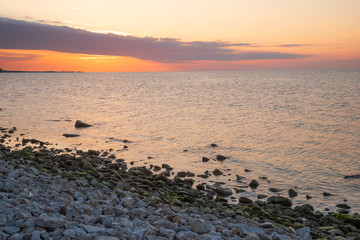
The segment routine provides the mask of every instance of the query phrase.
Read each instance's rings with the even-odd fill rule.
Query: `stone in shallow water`
[[[337,204],[336,206],[339,208],[346,209],[350,209],[351,207],[349,205],[345,204]]]
[[[92,125],[86,123],[80,120],[77,120],[75,123],[75,128],[80,128],[91,127]]]
[[[187,175],[188,174],[184,171],[180,171],[182,172],[178,172],[177,175],[182,178],[186,177]]]
[[[252,180],[249,184],[250,187],[252,188],[256,188],[260,185],[259,184],[257,180]]]
[[[298,194],[295,190],[291,189],[289,189],[288,192],[289,197],[291,197],[292,198],[297,196]]]
[[[63,134],[63,136],[68,138],[73,137],[78,137],[81,135],[75,134],[65,134],[67,133]]]
[[[284,197],[278,196],[273,196],[267,199],[268,203],[273,204],[279,204],[284,206],[291,207],[292,203],[292,201],[291,200]]]
[[[239,199],[239,203],[248,204],[250,204],[254,202],[250,199],[246,197],[240,197]]]
[[[218,169],[215,169],[213,172],[214,175],[217,176],[221,175],[224,173]]]
[[[226,157],[222,155],[217,155],[216,157],[217,161],[223,161],[228,157]]]

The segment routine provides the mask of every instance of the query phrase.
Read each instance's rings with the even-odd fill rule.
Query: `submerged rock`
[[[92,125],[86,123],[80,120],[77,120],[75,123],[75,128],[80,128],[91,127]]]
[[[202,157],[202,162],[208,162],[210,159],[206,157]]]
[[[72,137],[78,137],[81,135],[75,134],[63,134],[62,136],[69,138]]]
[[[223,161],[228,157],[226,157],[222,155],[217,155],[216,157],[217,161]]]
[[[224,173],[218,169],[215,169],[213,172],[214,175],[217,176],[221,175]]]
[[[253,188],[253,189],[258,187],[259,185],[258,181],[256,180],[252,180],[249,184],[250,187]]]
[[[360,178],[360,174],[355,174],[357,175],[350,175],[344,176],[344,179],[349,179],[356,178]]]
[[[345,204],[338,204],[336,205],[338,208],[347,209],[351,209],[351,207],[349,205]]]
[[[289,197],[291,197],[292,198],[297,196],[298,194],[295,190],[291,189],[289,189],[288,192]]]

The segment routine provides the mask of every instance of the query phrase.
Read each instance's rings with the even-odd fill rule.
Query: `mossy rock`
[[[335,218],[342,222],[351,224],[358,228],[360,228],[360,216],[344,214],[340,213],[333,213],[329,216]]]
[[[41,164],[44,162],[45,158],[46,157],[37,157],[39,158],[30,159],[33,160],[38,163]],[[32,154],[31,156],[33,156]]]
[[[218,196],[215,198],[215,201],[223,203],[227,203],[227,200],[225,198]]]
[[[259,185],[258,181],[254,179],[255,180],[252,180],[249,184],[249,186],[253,189],[257,188]]]
[[[67,160],[64,162],[65,166],[71,166],[73,162],[73,160]]]
[[[55,167],[54,167],[50,169],[50,173],[55,174],[59,173],[58,172],[58,169]]]
[[[74,173],[80,176],[86,176],[87,174],[87,172],[79,171],[77,171]]]

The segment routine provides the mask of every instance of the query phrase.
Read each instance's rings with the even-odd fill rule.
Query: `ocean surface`
[[[225,72],[171,72],[149,73],[0,73],[0,127],[17,127],[17,134],[24,133],[26,138],[33,138],[54,143],[53,147],[65,147],[104,150],[114,149],[111,153],[137,166],[169,164],[177,171],[189,171],[200,174],[219,168],[225,175],[196,180],[212,183],[223,182],[225,187],[243,187],[256,178],[261,185],[255,190],[248,189],[243,193],[233,196],[245,196],[255,199],[258,193],[273,195],[268,189],[272,187],[282,190],[279,194],[287,197],[287,190],[293,188],[300,194],[293,200],[295,204],[309,203],[322,211],[326,208],[336,210],[335,204],[345,202],[352,207],[352,212],[360,212],[360,179],[343,179],[347,175],[360,174],[360,70],[308,70],[304,71],[247,71]],[[85,129],[74,129],[75,120],[82,120],[95,126]],[[202,163],[202,156],[215,160],[217,153],[229,157],[223,162],[212,160]],[[63,133],[80,134],[78,138],[64,138]],[[236,181],[236,174],[245,177],[242,183]],[[322,192],[329,192],[335,196],[324,197]],[[308,200],[304,197],[308,194],[313,197]],[[213,142],[219,147],[209,147]],[[259,179],[262,175],[268,179]]]

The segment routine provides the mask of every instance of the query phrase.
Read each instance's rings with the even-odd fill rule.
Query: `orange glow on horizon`
[[[262,60],[226,61],[221,62],[215,61],[204,61],[173,63],[160,63],[151,61],[147,61],[128,57],[93,55],[65,53],[43,50],[16,50],[0,49],[0,68],[7,70],[32,71],[72,71],[95,72],[141,72],[164,71],[198,71],[221,70],[257,70],[261,69],[265,70],[269,69],[304,69],[327,68],[360,68],[360,62],[359,55],[356,51],[347,53],[348,56],[343,56],[341,49],[330,54],[325,54],[332,49],[328,47],[305,46],[300,48],[290,48],[297,53],[312,55],[308,52],[313,52],[312,56],[296,59]],[[271,51],[279,51],[280,47],[263,47],[262,50]],[[280,49],[284,52],[284,47]]]
[[[8,50],[0,49],[0,67],[5,70],[34,71],[72,71],[95,72],[128,72],[151,71],[170,71],[174,70],[168,65],[151,61],[145,61],[129,57],[109,56],[91,55],[81,54],[65,53],[43,50]]]

